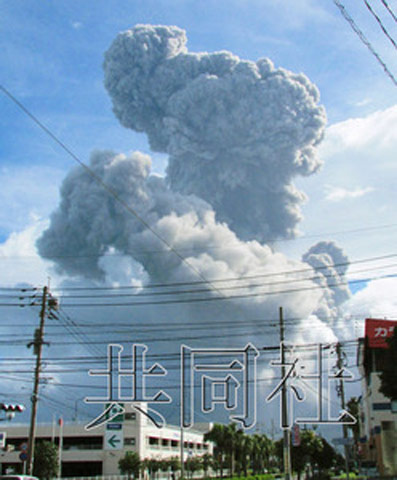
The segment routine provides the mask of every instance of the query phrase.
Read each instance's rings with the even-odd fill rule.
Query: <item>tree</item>
[[[252,437],[252,448],[251,459],[254,473],[259,474],[263,473],[265,466],[269,464],[270,456],[274,448],[274,445],[270,439],[264,434],[254,434]]]
[[[244,433],[240,428],[237,433],[235,440],[235,452],[236,470],[239,476],[242,470],[244,471],[244,475],[247,476],[249,463],[253,447],[253,437]]]
[[[181,465],[179,457],[178,457],[175,456],[168,459],[167,460],[168,465],[172,472],[175,474],[175,472],[181,469]]]
[[[307,464],[312,464],[317,462],[317,458],[321,453],[323,449],[323,443],[321,438],[312,430],[301,430],[301,442],[300,446],[295,446],[291,448],[291,457],[292,469],[298,473],[298,480],[299,479]],[[276,454],[282,461],[283,457],[283,439],[281,439],[276,442]]]
[[[38,477],[42,480],[49,480],[57,476],[58,476],[59,464],[58,453],[58,449],[53,443],[46,441],[40,441],[36,443],[34,455],[33,475]]]
[[[143,466],[148,469],[150,476],[150,477],[155,478],[158,471],[160,470],[161,466],[161,461],[157,459],[153,458],[148,458],[143,461]]]
[[[192,478],[194,473],[202,468],[202,461],[201,457],[197,456],[193,456],[186,459],[185,464],[185,468],[189,473],[190,478]]]
[[[382,364],[379,369],[380,369],[380,377],[381,385],[379,390],[382,393],[393,401],[397,401],[397,384],[396,380],[397,376],[397,328],[395,326],[393,336],[387,339],[388,347],[384,353],[384,358]]]
[[[129,479],[130,479],[133,474],[134,478],[139,477],[139,471],[141,463],[138,453],[130,451],[127,451],[124,457],[121,458],[118,463],[120,472],[123,474],[127,474]]]
[[[234,474],[234,469],[235,457],[237,441],[238,432],[236,423],[232,423],[225,427],[225,446],[226,454],[229,460],[229,475],[232,477]]]
[[[339,456],[335,449],[325,439],[321,437],[321,441],[323,446],[321,451],[317,452],[315,458],[317,464],[320,470],[321,474],[321,478],[325,478],[325,471],[337,466],[338,462]]]
[[[211,455],[208,453],[206,453],[201,457],[202,461],[202,465],[204,472],[204,476],[207,477],[208,477],[208,471],[209,469],[213,464]]]
[[[204,435],[204,440],[213,442],[215,444],[214,455],[216,462],[219,466],[220,471],[221,475],[221,478],[223,478],[223,468],[224,456],[226,452],[226,433],[225,435],[226,426],[224,425],[215,423],[210,431]]]

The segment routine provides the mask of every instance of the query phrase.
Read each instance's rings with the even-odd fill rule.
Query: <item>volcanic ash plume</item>
[[[332,263],[347,263],[342,251],[332,243],[321,242],[310,249],[300,262],[290,260],[264,243],[293,235],[300,216],[299,206],[304,197],[292,184],[293,176],[312,174],[321,166],[314,149],[322,136],[325,123],[324,110],[318,104],[318,92],[305,76],[274,68],[269,60],[243,61],[227,52],[194,54],[187,53],[185,32],[175,27],[139,26],[118,36],[105,56],[105,84],[112,98],[115,113],[123,125],[148,135],[152,149],[169,153],[169,163],[165,179],[151,174],[151,158],[139,152],[127,155],[107,151],[93,152],[89,168],[130,208],[129,212],[82,167],[77,167],[66,177],[61,190],[61,203],[52,216],[50,226],[38,242],[40,255],[56,259],[57,267],[66,274],[102,281],[118,270],[109,254],[116,252],[131,260],[124,271],[143,272],[145,282],[160,283],[197,281],[204,278],[214,282],[205,285],[213,296],[234,297],[233,304],[243,308],[245,313],[253,318],[273,318],[282,304],[288,317],[311,319],[322,325],[322,320],[335,318],[340,304],[348,295],[348,290],[337,285],[344,280],[345,269],[335,269]],[[204,303],[174,307],[173,314],[182,317],[202,319]],[[231,316],[229,308],[217,314],[216,318]]]
[[[145,219],[146,226],[127,211],[81,167],[77,167],[65,178],[61,192],[61,204],[51,217],[51,225],[38,242],[41,255],[49,258],[54,257],[61,271],[68,274],[103,280],[106,272],[105,260],[111,260],[108,254],[115,251],[134,259],[148,275],[150,282],[198,281],[197,270],[206,279],[225,279],[225,283],[208,284],[210,294],[236,297],[235,301],[255,318],[265,312],[273,317],[281,301],[279,291],[293,290],[288,296],[282,295],[282,301],[287,313],[304,317],[309,315],[322,303],[323,293],[311,279],[314,273],[307,264],[290,260],[280,253],[274,253],[269,246],[260,244],[256,241],[242,242],[227,225],[216,221],[214,212],[208,204],[193,196],[184,196],[168,189],[163,179],[150,174],[150,157],[137,151],[129,156],[107,152],[94,152],[89,168],[105,183],[113,188],[128,206],[132,207],[139,216]],[[189,266],[152,233],[148,225],[188,261]],[[254,278],[249,281],[227,281],[249,276]],[[302,281],[301,269],[307,273],[303,276],[308,279]],[[252,298],[244,299],[244,295],[253,294]],[[297,275],[287,273],[298,270]]]
[[[296,225],[301,218],[300,204],[306,197],[293,186],[292,180],[295,175],[311,175],[321,164],[314,149],[322,137],[325,124],[325,110],[318,104],[319,96],[316,87],[302,74],[297,75],[282,69],[275,69],[270,60],[262,58],[256,62],[242,60],[228,52],[206,53],[187,53],[185,32],[177,27],[153,26],[138,26],[133,29],[119,34],[104,57],[105,84],[112,99],[115,114],[124,126],[147,134],[152,148],[169,154],[167,181],[171,189],[186,194],[194,194],[209,203],[215,211],[219,221],[224,221],[242,239],[255,239],[268,242],[281,237],[294,236]]]
[[[302,261],[312,266],[316,271],[316,277],[314,280],[323,290],[323,301],[315,313],[320,318],[324,320],[332,319],[336,320],[339,314],[339,307],[350,298],[350,292],[346,282],[345,275],[349,265],[348,258],[344,253],[342,249],[333,242],[322,241],[311,247],[303,256]]]

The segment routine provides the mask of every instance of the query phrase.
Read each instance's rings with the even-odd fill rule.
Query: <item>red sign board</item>
[[[385,341],[392,336],[394,332],[394,328],[397,327],[397,321],[390,320],[372,319],[365,319],[365,336],[368,341],[368,346],[371,348],[388,348],[388,343]]]
[[[295,424],[294,423],[292,430],[292,445],[295,446],[300,446],[301,444],[300,430],[299,425]]]

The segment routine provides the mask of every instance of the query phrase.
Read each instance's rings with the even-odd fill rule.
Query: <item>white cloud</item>
[[[373,101],[371,98],[365,98],[360,101],[357,101],[354,105],[358,107],[362,107],[370,105]]]
[[[344,200],[351,199],[359,198],[365,195],[374,191],[373,187],[360,188],[360,187],[351,190],[341,187],[337,187],[330,185],[326,185],[325,188],[328,193],[326,194],[325,198],[326,200],[336,202]]]
[[[352,118],[328,127],[325,139],[321,148],[324,156],[331,157],[335,154],[343,152],[350,149],[358,151],[370,148],[377,149],[368,151],[372,158],[379,158],[376,151],[380,149],[388,149],[396,145],[397,141],[397,105],[383,111],[377,111],[363,118]]]
[[[72,27],[77,30],[82,28],[83,27],[83,23],[78,21],[76,21],[72,23]]]
[[[29,284],[34,286],[47,284],[50,270],[50,263],[42,259],[38,254],[36,248],[35,243],[47,226],[49,222],[40,220],[36,220],[23,230],[19,232],[13,232],[4,243],[0,244],[0,267],[2,271],[2,286],[14,286],[20,284]]]
[[[344,305],[345,319],[349,320],[351,325],[355,322],[359,331],[354,333],[362,336],[364,323],[365,318],[378,318],[397,319],[397,298],[395,294],[397,287],[397,278],[387,278],[385,279],[380,279],[369,282],[367,286],[358,292]]]
[[[395,182],[397,171],[396,153],[397,149],[397,105],[361,118],[353,118],[327,127],[324,141],[320,145],[319,154],[324,162],[322,170],[311,178],[296,181],[297,187],[305,192],[309,199],[303,209],[304,219],[299,228],[309,239],[283,245],[283,251],[288,254],[292,249],[295,256],[303,253],[311,240],[310,236],[324,234],[323,238],[332,239],[341,243],[351,259],[364,258],[390,253],[397,238],[395,229],[373,228],[378,226],[395,224],[395,206],[397,200]],[[345,231],[360,230],[368,227],[372,229],[367,233],[340,233]]]

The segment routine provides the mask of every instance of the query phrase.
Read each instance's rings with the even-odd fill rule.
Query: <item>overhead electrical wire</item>
[[[79,295],[71,294],[65,295],[61,295],[57,297],[60,300],[64,299],[65,300],[72,298],[87,298],[92,299],[99,298],[101,299],[106,298],[135,297],[140,298],[150,296],[177,295],[197,293],[212,293],[214,290],[207,288],[198,288],[200,289],[181,290],[171,291],[173,290],[149,292],[127,293],[115,293],[95,295],[90,294]],[[259,283],[222,287],[218,287],[218,290],[233,290],[264,287],[284,284],[304,282],[316,282],[316,280],[321,280],[325,278],[334,278],[338,276],[333,273],[328,274],[321,274],[321,276],[315,276],[274,281],[270,283]],[[397,264],[392,264],[387,266],[381,266],[363,269],[352,272],[355,274],[382,269],[393,268],[397,266]],[[367,281],[365,278],[363,279],[347,280],[347,284],[353,281]],[[5,298],[16,298],[14,297],[0,295],[0,299]],[[397,275],[396,273],[389,275]]]
[[[347,286],[350,284],[358,284],[375,280],[390,278],[395,278],[397,274],[390,275],[380,275],[357,280],[353,280],[349,282],[343,281],[327,285],[315,285],[308,287],[304,287],[300,288],[253,293],[240,294],[227,296],[223,295],[221,296],[203,297],[183,299],[174,299],[154,301],[132,302],[127,302],[119,303],[115,302],[103,303],[63,303],[63,308],[92,307],[131,307],[156,305],[186,304],[218,301],[222,301],[251,298],[264,297],[272,295],[277,295],[307,291],[330,289],[331,288],[341,286]],[[22,306],[17,304],[0,304],[0,306]]]
[[[397,257],[396,253],[389,254],[350,261],[334,263],[327,265],[322,265],[314,267],[310,266],[303,268],[290,270],[286,270],[279,272],[270,272],[252,275],[244,275],[237,277],[231,277],[211,279],[211,283],[222,283],[255,279],[261,278],[276,277],[282,275],[292,275],[300,273],[311,273],[331,268],[337,268],[383,260]],[[207,283],[203,281],[186,281],[184,282],[154,283],[140,286],[131,286],[131,285],[104,287],[53,287],[52,290],[56,292],[59,291],[92,291],[120,290],[129,289],[144,289],[181,286],[200,285]]]
[[[390,6],[389,5],[386,0],[381,0],[382,3],[388,11],[396,23],[397,23],[397,17],[394,13]]]
[[[90,340],[85,333],[81,332],[80,328],[68,314],[64,312],[62,308],[59,308],[57,313],[59,314],[54,318],[64,322],[65,328],[76,338],[78,343],[89,350],[91,354],[92,353],[97,354],[102,352],[98,352],[97,347],[93,347],[86,343]]]
[[[127,322],[111,322],[81,321],[74,319],[79,327],[95,328],[104,327],[108,328],[111,327],[148,328],[152,329],[162,327],[160,326],[179,328],[184,327],[192,329],[198,326],[205,326],[213,328],[213,320],[204,321],[191,320],[193,321],[185,320],[166,322],[166,324],[145,323],[145,320]],[[241,319],[236,317],[217,321],[217,325],[221,326],[223,325],[227,326],[231,324],[235,324],[261,327],[266,326],[279,326],[279,319],[274,317],[254,318]],[[288,325],[294,324],[300,324],[312,320],[308,317],[295,316],[297,317],[284,317],[284,323]],[[0,328],[5,328],[14,327],[18,328],[30,326],[31,328],[35,328],[36,324],[27,325],[26,323],[0,323]],[[365,318],[365,314],[349,314],[348,317],[339,318],[336,320],[346,322],[355,319],[359,320]],[[372,315],[372,318],[378,318],[397,317],[397,312],[378,312]],[[64,328],[59,323],[48,323],[45,328]]]
[[[301,269],[287,270],[279,272],[270,272],[252,275],[212,279],[210,283],[224,283],[251,280],[262,278],[270,278],[282,275],[293,275],[301,273],[311,273],[329,269],[330,268],[336,269],[349,266],[394,258],[397,254],[393,253],[385,255],[365,258],[347,262],[342,262],[314,267],[309,266]],[[131,290],[142,290],[173,287],[202,285],[208,283],[204,281],[186,281],[184,282],[155,283],[139,286],[128,285],[116,286],[76,287],[52,287],[52,292],[93,291],[101,292],[106,291]],[[29,299],[37,299],[36,294],[40,289],[37,287],[25,288],[9,287],[1,286],[0,292],[22,292],[19,294],[14,293],[0,294],[0,298]],[[386,264],[349,272],[352,275],[363,272],[368,271],[394,267],[397,264]],[[321,277],[333,276],[331,274],[326,274]],[[32,295],[24,295],[31,292],[36,292]],[[313,276],[302,280],[313,279]],[[296,278],[289,281],[296,281]]]
[[[378,62],[382,67],[387,76],[391,79],[393,83],[397,86],[397,80],[389,69],[386,64],[381,58],[364,34],[357,25],[346,9],[339,0],[333,0],[334,3],[338,8],[342,15],[345,19],[350,25],[353,30],[358,36],[362,42],[367,47]]]
[[[387,30],[383,23],[381,19],[374,10],[369,3],[368,0],[363,0],[367,8],[371,14],[375,19],[379,25],[385,35],[390,41],[394,47],[396,50],[397,48],[397,44]]]
[[[117,298],[134,297],[139,298],[157,296],[179,295],[203,293],[212,293],[213,289],[203,288],[196,288],[198,289],[182,290],[172,290],[148,292],[126,293],[102,293],[98,295],[88,294],[75,294],[59,295],[56,300],[81,299],[85,298],[92,299]],[[251,284],[220,287],[217,288],[222,291],[229,290],[235,290],[264,287],[285,284],[304,282],[315,282],[327,278],[339,278],[339,276],[333,273],[317,276],[296,278],[274,281],[270,283],[255,283]],[[391,264],[391,265],[368,268],[355,271],[354,274],[377,270],[382,270],[396,267],[397,264]],[[8,295],[0,294],[0,301],[3,299],[16,299],[23,300],[27,297],[23,297],[16,295]],[[367,278],[359,279],[345,281],[348,283],[355,281],[360,282],[358,281],[366,282]],[[397,275],[397,271],[395,274],[389,274],[390,276]],[[32,302],[28,305],[32,306]]]
[[[84,303],[76,306],[112,306],[147,305],[169,303],[181,303],[219,299],[247,298],[253,296],[261,296],[294,292],[322,288],[331,288],[336,286],[363,283],[377,279],[388,278],[392,278],[397,274],[390,274],[388,275],[381,275],[353,280],[349,280],[341,282],[337,282],[331,285],[316,285],[301,288],[285,290],[279,290],[270,292],[250,293],[243,295],[235,295],[218,297],[179,299],[158,302],[154,301],[147,302],[125,303],[121,304],[113,303],[106,304],[100,303],[92,304]],[[148,296],[192,294],[203,293],[213,293],[212,289],[192,289],[194,290],[155,292],[148,293],[120,294],[120,293],[108,295],[70,295],[59,297],[66,300],[70,298],[90,298],[88,299],[103,298],[136,297],[140,298]],[[280,284],[301,282],[304,281],[315,281],[324,278],[333,278],[335,274],[326,274],[319,277],[311,277],[277,281],[270,284],[268,283],[240,285],[229,287],[218,287],[217,290],[234,290],[244,288],[258,288]],[[35,302],[26,303],[1,303],[1,299],[18,299],[22,301],[26,298],[30,300],[37,298],[34,296],[25,297],[22,295],[0,294],[0,306],[30,306],[35,305]],[[225,282],[246,280],[253,278],[275,276],[282,274],[280,273],[267,274],[213,280],[215,282]],[[351,273],[355,274],[373,270],[392,268],[396,264],[389,264],[359,270]],[[100,287],[93,289],[96,291],[116,291],[119,289],[133,289],[137,287],[124,287]],[[375,257],[369,261],[393,257],[397,255],[394,254],[386,256],[380,257]],[[159,288],[160,284],[144,286],[147,288]],[[202,282],[181,282],[181,284],[202,284]],[[292,273],[310,271],[310,269],[290,271]],[[343,264],[336,264],[332,266],[325,266],[324,268],[333,268]],[[161,287],[170,286],[175,286],[175,284],[161,284]],[[65,306],[75,306],[77,305],[65,303]],[[87,287],[90,292],[94,287]],[[78,287],[79,292],[85,288]],[[360,263],[364,261],[359,260],[355,263]]]
[[[20,101],[3,85],[0,85],[0,90],[14,103],[42,130],[84,169],[92,179],[96,182],[105,190],[131,215],[135,218],[146,228],[178,258],[198,277],[203,281],[212,286],[211,282],[206,279],[201,272],[184,257],[144,219],[139,215],[137,211],[124,200],[113,188],[108,185],[91,169],[63,142],[47,127]],[[217,289],[214,285],[215,290]]]

